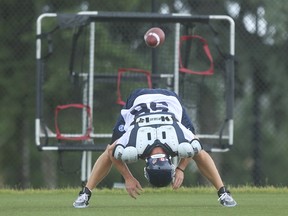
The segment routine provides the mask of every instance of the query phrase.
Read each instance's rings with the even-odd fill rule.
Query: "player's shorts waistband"
[[[139,127],[154,125],[172,125],[174,121],[176,121],[175,117],[173,114],[169,113],[150,113],[152,114],[147,114],[136,117],[135,121],[131,124],[138,124]]]

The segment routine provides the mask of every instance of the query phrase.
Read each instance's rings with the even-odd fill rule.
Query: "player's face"
[[[159,147],[155,147],[151,152],[150,156],[151,155],[160,154],[166,154],[164,150],[162,149],[164,148]]]

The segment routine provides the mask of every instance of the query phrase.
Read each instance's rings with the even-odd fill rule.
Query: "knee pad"
[[[199,141],[200,140],[194,139],[190,142],[192,143],[184,142],[179,144],[178,147],[178,156],[181,158],[187,158],[192,157],[200,151],[202,150],[202,147]]]
[[[113,157],[118,160],[122,160],[123,150],[124,150],[124,146],[120,144],[117,144],[114,148],[113,153]]]
[[[178,155],[180,158],[184,158],[193,157],[194,155],[194,151],[191,144],[187,142],[183,142],[179,144],[178,147]]]
[[[126,163],[132,163],[137,161],[138,159],[138,152],[136,148],[132,146],[127,146],[129,147],[124,148],[122,155],[122,161]]]
[[[196,154],[202,150],[203,148],[199,140],[198,139],[194,139],[191,141],[191,145],[194,151],[194,154]]]

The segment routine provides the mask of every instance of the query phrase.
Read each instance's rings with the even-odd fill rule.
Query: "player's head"
[[[144,174],[146,178],[149,182],[152,185],[156,187],[163,187],[167,186],[172,182],[175,172],[175,168],[171,161],[171,158],[165,154],[164,153],[160,153],[162,148],[158,147],[154,152],[157,152],[155,153],[151,152],[153,153],[147,158],[146,159],[146,165],[144,169]]]

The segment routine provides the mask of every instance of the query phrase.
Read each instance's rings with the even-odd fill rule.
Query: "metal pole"
[[[89,76],[89,104],[88,104],[91,110],[91,116],[92,126],[93,124],[93,110],[94,92],[94,60],[95,42],[95,22],[91,22],[90,27],[90,52],[89,57],[90,55]],[[88,179],[91,173],[92,154],[91,150],[90,152],[89,150],[87,153],[87,179]]]
[[[179,54],[180,56],[179,52],[180,30],[180,23],[176,23],[175,26],[175,43],[174,47],[175,51],[174,54],[174,92],[177,94],[179,94]]]

